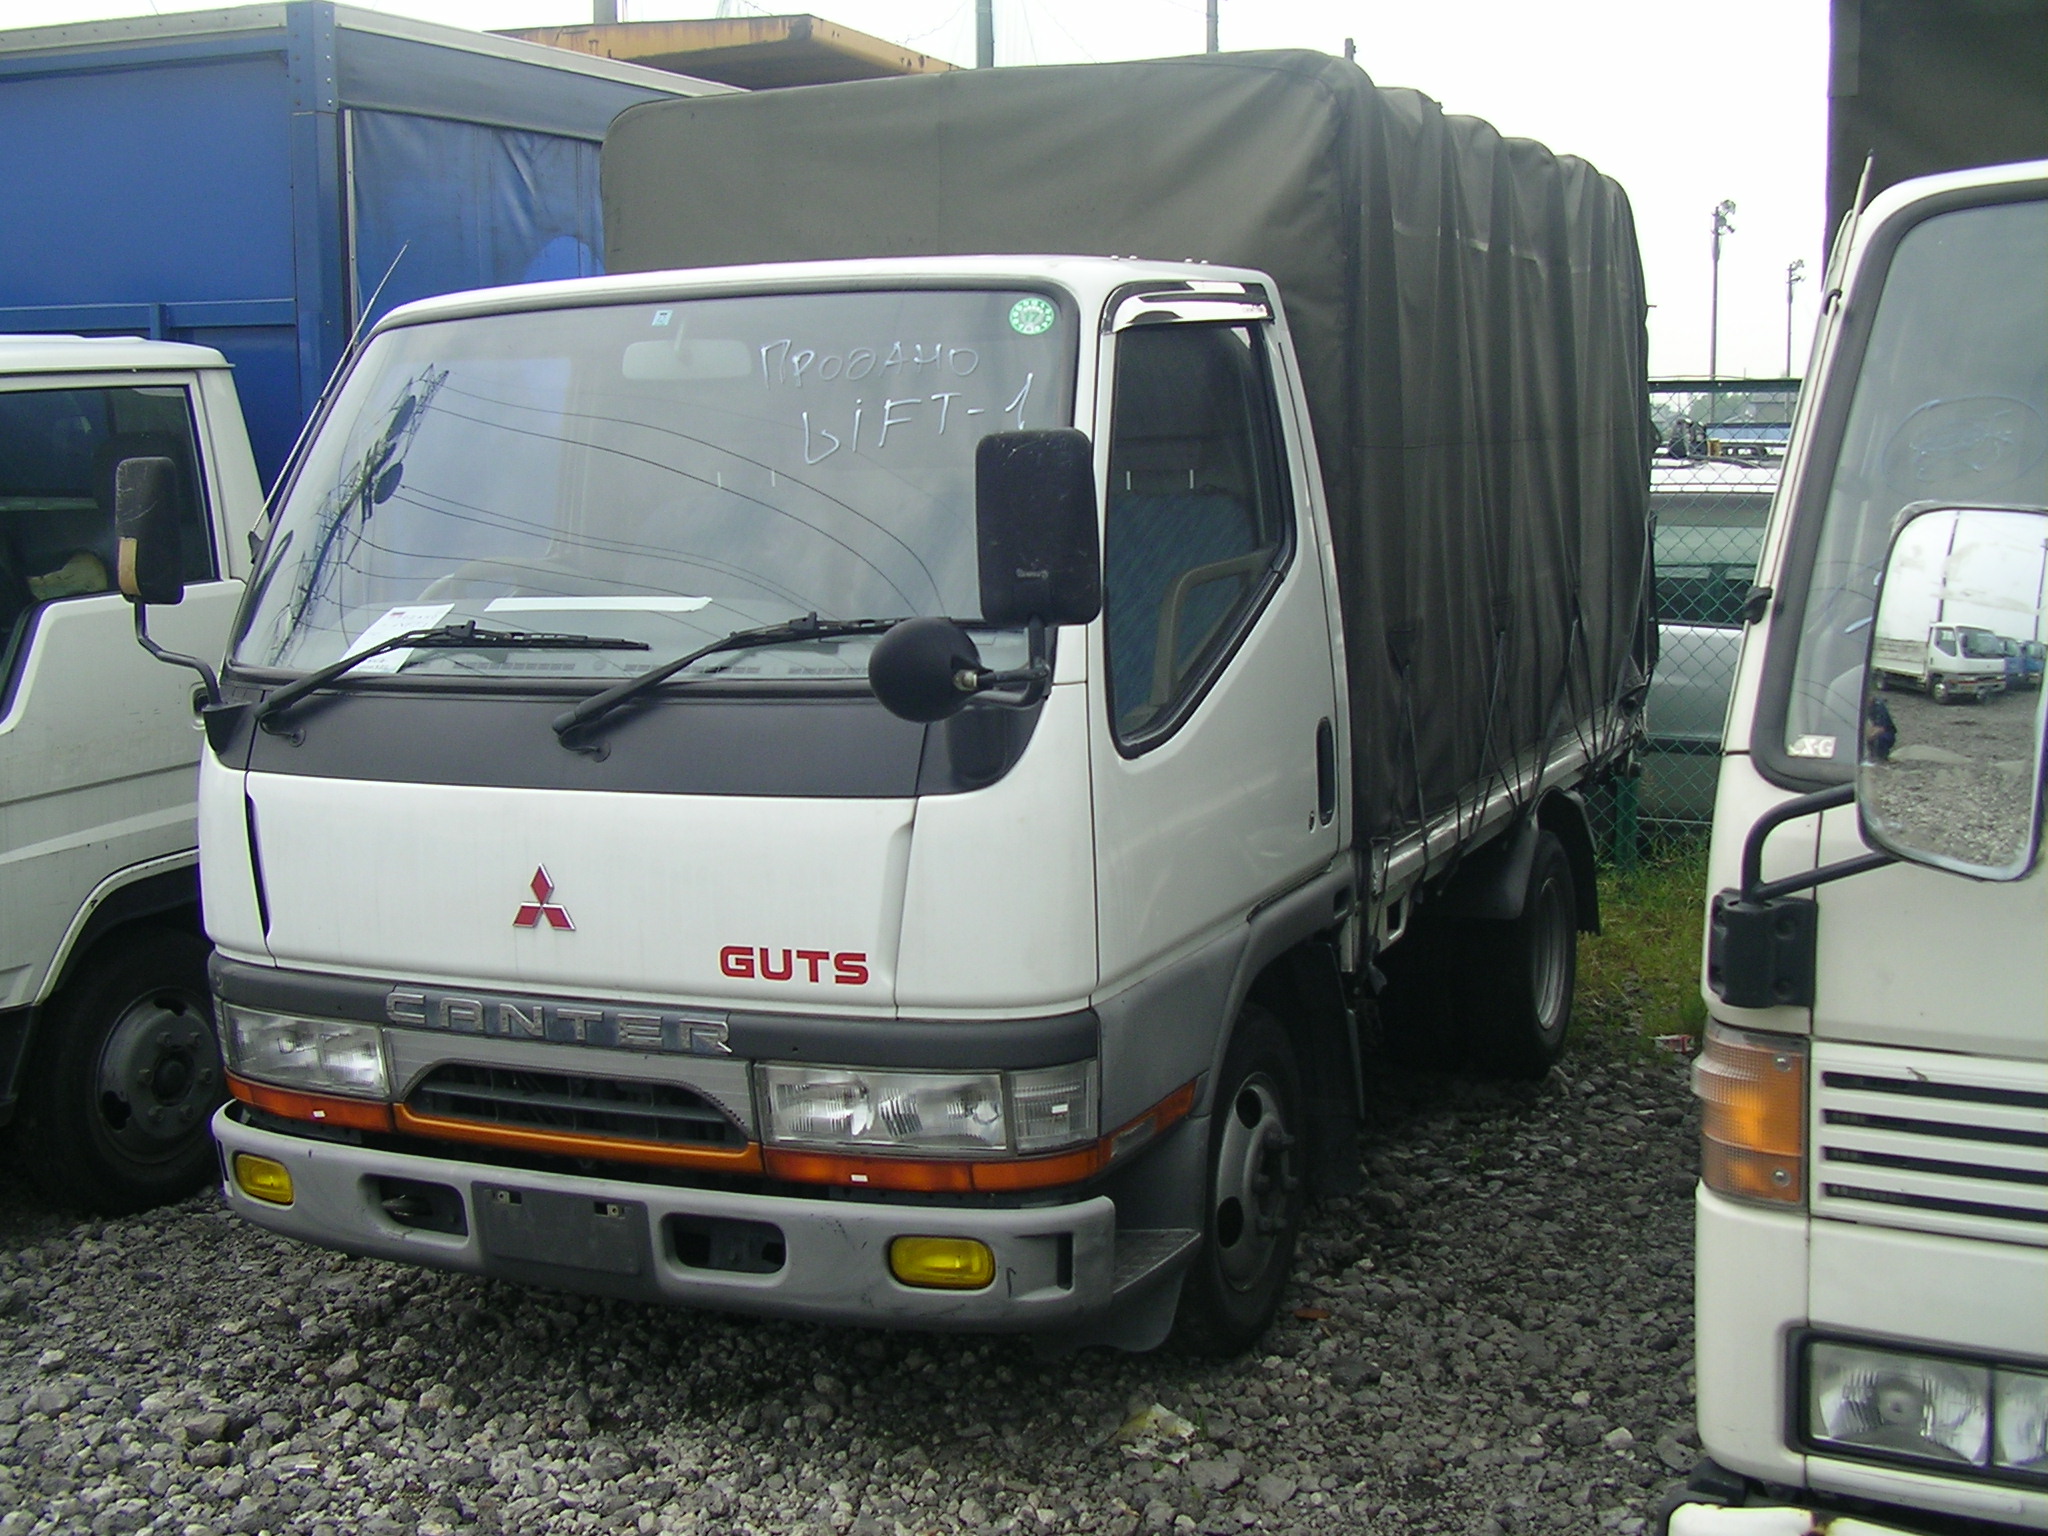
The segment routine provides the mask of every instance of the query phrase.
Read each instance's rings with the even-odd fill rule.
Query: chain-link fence
[[[1651,385],[1652,418],[1660,436],[1651,482],[1659,656],[1647,704],[1648,743],[1637,779],[1616,782],[1594,797],[1595,828],[1616,863],[1631,865],[1646,847],[1704,834],[1711,823],[1723,730],[1741,632],[1742,610],[1754,579],[1767,515],[1783,463],[1798,381],[1658,382]]]

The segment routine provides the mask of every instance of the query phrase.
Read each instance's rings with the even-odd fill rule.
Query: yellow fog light
[[[283,1207],[292,1204],[294,1199],[293,1183],[288,1169],[276,1160],[238,1151],[232,1161],[236,1183],[250,1197]]]
[[[977,1290],[987,1287],[995,1277],[995,1264],[991,1248],[977,1239],[953,1237],[908,1236],[893,1239],[889,1251],[890,1268],[896,1279],[907,1286],[954,1290]]]

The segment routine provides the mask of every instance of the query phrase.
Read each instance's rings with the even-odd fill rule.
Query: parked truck
[[[1673,1536],[1776,1530],[1896,1533],[1963,1520],[2048,1529],[2048,878],[2040,866],[2044,713],[2039,693],[1999,696],[1967,715],[1883,689],[1889,636],[1918,648],[1931,615],[1975,614],[1991,634],[2039,635],[2048,556],[2048,160],[1900,182],[1855,216],[1834,249],[1813,359],[1759,573],[1760,595],[1742,648],[1712,843],[1704,989],[1712,1018],[1694,1081],[1703,1103],[1703,1173],[1697,1200],[1697,1380],[1702,1461],[1668,1521]]]
[[[233,363],[262,482],[272,483],[360,319],[421,295],[602,271],[597,147],[612,116],[638,102],[727,89],[687,77],[318,0],[270,4],[0,31],[0,204],[17,211],[0,231],[0,333],[121,334],[214,346]]]
[[[11,1117],[14,1147],[45,1191],[69,1203],[128,1210],[195,1189],[215,1165],[207,1123],[226,1092],[214,1037],[199,916],[194,785],[199,749],[192,687],[136,649],[128,606],[116,590],[115,467],[125,457],[150,454],[172,465],[169,513],[186,600],[159,625],[164,643],[217,660],[228,637],[263,503],[230,368],[219,352],[190,345],[114,338],[0,337],[0,1124]]]
[[[1578,932],[1598,922],[1581,786],[1625,766],[1639,734],[1649,635],[1643,287],[1626,197],[1598,172],[1317,55],[1283,53],[879,82],[633,109],[604,148],[609,277],[408,304],[378,324],[284,490],[207,722],[200,791],[205,905],[233,1102],[215,1118],[231,1208],[272,1231],[360,1253],[652,1300],[871,1325],[1011,1330],[1146,1349],[1175,1324],[1201,1348],[1242,1349],[1274,1315],[1307,1197],[1358,1174],[1354,1126],[1372,1018],[1435,1032],[1481,1070],[1539,1076],[1564,1047]],[[131,522],[149,570],[148,465],[137,464]]]
[[[2007,690],[2009,667],[2005,641],[1991,630],[1980,626],[1950,624],[1918,625],[1903,633],[1875,634],[1870,660],[1876,685],[1882,689],[1904,686],[1927,694],[1940,704],[1962,699],[1979,701]]]

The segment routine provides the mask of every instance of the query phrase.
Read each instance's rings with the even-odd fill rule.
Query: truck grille
[[[2048,1247],[2048,1066],[1819,1043],[1815,1047],[1813,1211],[1819,1216]]]
[[[682,1085],[634,1079],[553,1073],[448,1062],[431,1070],[406,1101],[412,1112],[423,1116],[574,1135],[714,1148],[742,1148],[748,1144],[745,1133],[701,1095]]]

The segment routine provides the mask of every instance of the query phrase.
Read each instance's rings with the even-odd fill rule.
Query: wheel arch
[[[179,928],[204,938],[196,853],[188,853],[122,870],[110,875],[95,888],[76,917],[52,961],[37,1003],[43,1003],[70,981],[83,957],[120,931],[145,922]]]
[[[1356,1145],[1361,1068],[1354,1019],[1346,1000],[1336,937],[1357,898],[1352,862],[1341,858],[1315,877],[1253,909],[1248,918],[1249,933],[1223,1014],[1203,1097],[1207,1108],[1219,1090],[1218,1080],[1239,1017],[1247,1001],[1256,1002],[1276,1017],[1293,1045],[1302,1074],[1308,1174],[1316,1194],[1343,1193],[1357,1187]]]

